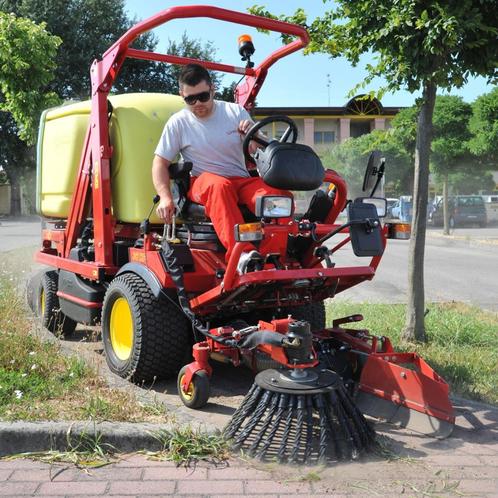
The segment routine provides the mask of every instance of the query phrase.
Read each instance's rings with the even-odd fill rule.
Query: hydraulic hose
[[[178,263],[178,259],[171,244],[164,238],[161,244],[162,251],[161,252],[163,260],[171,278],[177,289],[178,301],[181,309],[191,322],[193,327],[204,336],[210,338],[215,341],[228,346],[237,346],[237,340],[225,338],[213,335],[209,331],[196,316],[192,311],[189,304],[189,300],[185,291],[184,282],[183,270],[182,266]],[[172,300],[166,293],[162,293],[169,299]]]
[[[194,328],[204,336],[227,346],[243,348],[251,350],[262,344],[281,346],[285,336],[276,332],[265,330],[261,330],[250,334],[238,341],[230,338],[216,336],[210,333],[207,329],[191,310],[184,286],[183,268],[179,263],[172,244],[171,244],[164,238],[161,244],[162,249],[161,253],[166,267],[173,282],[177,288],[178,300],[180,308],[191,322]],[[163,293],[170,301],[171,297]]]

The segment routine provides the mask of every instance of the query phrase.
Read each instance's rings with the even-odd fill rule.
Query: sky
[[[276,62],[271,68],[257,99],[258,105],[264,107],[293,107],[344,106],[349,99],[348,94],[356,84],[361,82],[365,77],[364,64],[373,61],[372,57],[364,57],[358,67],[353,68],[349,62],[342,58],[332,59],[324,55],[303,55],[301,50]],[[219,62],[240,66],[245,65],[240,60],[237,45],[237,36],[247,33],[251,35],[256,49],[253,60],[257,65],[268,55],[282,45],[277,34],[265,35],[252,28],[222,21],[203,18],[173,20],[153,30],[159,40],[157,51],[165,53],[169,40],[179,40],[185,31],[190,38],[198,39],[202,42],[212,42],[216,49]],[[298,7],[304,7],[310,20],[324,12],[330,4],[324,3],[320,0],[242,0],[234,1],[224,0],[198,1],[172,0],[125,0],[125,7],[130,17],[138,20],[145,19],[169,7],[180,5],[207,4],[228,9],[246,12],[248,7],[256,4],[263,5],[274,14],[293,14]],[[490,91],[493,87],[486,84],[485,78],[472,78],[463,88],[452,90],[452,94],[461,96],[468,102],[472,102],[476,97]],[[411,106],[419,94],[401,90],[395,93],[384,94],[381,101],[384,106]],[[379,78],[364,91],[377,90],[384,84]],[[229,74],[224,77],[222,85],[226,85],[239,78]]]

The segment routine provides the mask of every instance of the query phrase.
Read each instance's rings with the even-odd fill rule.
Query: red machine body
[[[136,224],[124,224],[113,218],[110,165],[113,152],[109,136],[107,97],[126,58],[132,58],[178,64],[197,62],[212,70],[244,75],[236,90],[236,101],[250,111],[269,69],[277,60],[306,46],[309,40],[306,30],[301,27],[283,22],[209,6],[181,6],[167,9],[131,28],[91,67],[92,105],[90,121],[84,144],[67,222],[60,220],[46,220],[53,225],[42,232],[42,246],[35,259],[39,262],[54,268],[71,272],[89,281],[103,284],[110,282],[121,269],[115,258],[113,247],[116,239],[138,239],[143,236],[143,245],[128,248],[129,262],[145,268],[160,289],[175,289],[175,285],[166,269],[160,253],[160,235],[163,227],[154,227],[144,235]],[[296,221],[283,221],[264,222],[264,254],[280,254],[280,268],[268,264],[260,271],[239,275],[236,270],[243,244],[237,244],[226,265],[223,252],[191,248],[195,271],[185,273],[184,280],[191,310],[197,316],[208,320],[236,310],[249,311],[294,306],[323,300],[373,277],[382,257],[372,257],[367,265],[341,267],[331,266],[325,267],[315,253],[320,241],[311,243],[301,261],[286,257],[289,238],[310,237],[310,225]],[[414,353],[395,353],[387,339],[383,338],[380,343],[364,331],[343,329],[336,325],[329,329],[313,331],[316,340],[334,338],[348,345],[352,362],[363,363],[359,390],[380,399],[453,423],[454,417],[448,398],[448,386]],[[239,67],[138,50],[129,47],[139,35],[173,19],[203,17],[226,21],[294,36],[295,40],[272,53],[256,67]],[[186,389],[196,372],[203,370],[210,374],[209,359],[216,356],[237,365],[241,363],[240,351],[208,339],[193,346],[194,363],[189,364],[182,382]],[[324,181],[335,186],[334,203],[324,221],[313,227],[316,240],[341,226],[335,221],[347,203],[347,187],[342,177],[332,170],[327,170]],[[93,220],[95,260],[77,261],[69,257],[80,236],[83,224],[91,211]],[[282,348],[262,345],[257,348],[279,364],[292,368],[302,367],[288,362]],[[58,296],[77,305],[93,309],[102,308],[102,301],[87,301],[60,290]],[[285,334],[290,319],[259,322],[262,328]],[[330,256],[347,244],[350,238],[346,229],[341,240],[328,251]],[[233,328],[214,327],[210,332],[215,335],[232,335]],[[389,226],[382,229],[383,245],[388,236]]]

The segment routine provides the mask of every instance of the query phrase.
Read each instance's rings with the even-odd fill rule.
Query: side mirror
[[[387,201],[385,198],[377,197],[362,197],[364,198],[359,198],[354,201],[356,202],[360,202],[364,204],[371,204],[375,206],[377,213],[378,218],[382,218],[386,216],[387,210]]]
[[[378,150],[374,150],[370,155],[368,161],[363,181],[362,190],[364,192],[371,191],[370,196],[373,196],[377,188],[384,173],[385,159],[382,153]]]
[[[374,256],[379,256],[383,254],[384,248],[381,231],[381,224],[377,212],[376,206],[369,202],[370,198],[359,198],[348,204],[347,208],[349,228],[352,246],[354,254],[359,257]]]

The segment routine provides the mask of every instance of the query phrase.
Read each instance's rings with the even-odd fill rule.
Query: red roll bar
[[[125,57],[129,57],[178,64],[199,63],[209,69],[245,75],[245,80],[236,90],[237,101],[247,109],[251,109],[269,68],[279,59],[304,47],[309,43],[309,36],[305,29],[297,25],[253,15],[205,5],[171,7],[139,23],[131,28],[103,54],[104,71],[98,75],[93,91],[110,89],[116,77],[117,73],[116,69],[121,65]],[[142,34],[173,19],[184,18],[195,18],[206,17],[281,33],[298,37],[298,39],[274,51],[258,66],[254,69],[228,65],[189,58],[151,52],[129,48],[132,43]]]
[[[107,98],[126,57],[180,64],[197,62],[209,69],[245,75],[244,79],[236,90],[236,101],[247,109],[251,109],[269,68],[279,59],[307,45],[309,40],[306,30],[302,27],[284,22],[210,6],[195,5],[168,8],[132,27],[105,52],[101,61],[95,60],[91,66],[92,102],[90,123],[83,150],[70,209],[67,225],[59,243],[57,251],[62,257],[55,256],[52,250],[41,250],[36,257],[37,261],[73,271],[100,280],[104,274],[114,274],[117,270],[113,263],[114,222],[111,209],[110,162],[112,154],[109,137]],[[131,44],[142,34],[173,19],[206,17],[263,29],[298,37],[299,38],[273,52],[256,68],[245,68],[189,58],[151,52],[130,48]],[[90,207],[90,191],[94,223],[95,262],[80,263],[68,259],[71,250],[75,245],[83,222],[86,218]]]

